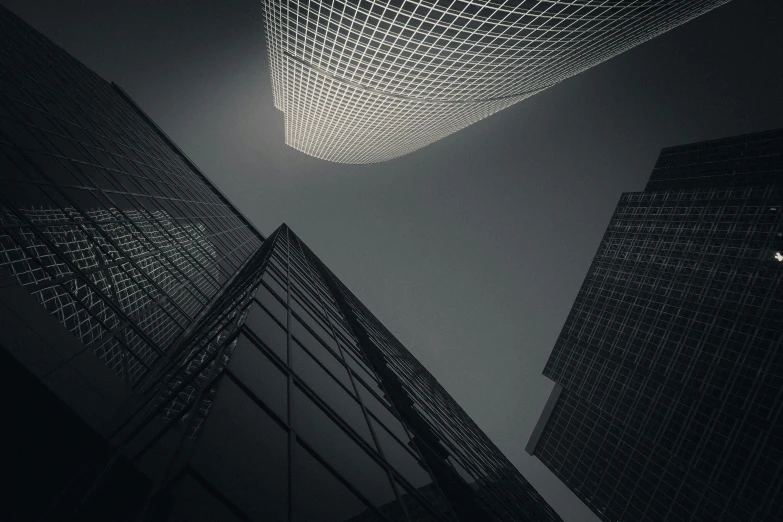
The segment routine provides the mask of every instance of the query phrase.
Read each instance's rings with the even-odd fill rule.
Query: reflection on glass
[[[407,433],[402,424],[392,412],[374,395],[366,388],[360,384],[358,387],[360,399],[369,412],[373,415],[392,433],[402,441],[408,441]]]
[[[429,474],[421,465],[415,457],[393,437],[389,432],[376,422],[372,421],[374,431],[378,439],[386,459],[400,475],[402,475],[413,487],[418,488],[433,482]]]

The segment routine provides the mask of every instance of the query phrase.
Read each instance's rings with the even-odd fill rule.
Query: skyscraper
[[[686,520],[763,521],[783,519],[783,425],[781,393],[783,386],[783,287],[783,129],[663,149],[644,192],[623,194],[543,373],[557,383],[527,447],[603,520]]]
[[[4,520],[187,520],[340,521],[349,519],[404,521],[560,520],[555,513],[437,382],[286,225],[267,238],[260,234],[117,85],[110,85],[5,9],[0,7],[0,383],[7,403],[3,413],[4,461]]]
[[[597,0],[566,2],[547,0],[453,0],[444,2],[431,0],[297,2],[265,0],[263,4],[275,106],[285,113],[285,143],[311,156],[341,163],[371,163],[389,160],[419,149],[706,12],[729,0],[685,0],[681,1],[641,0],[625,2]]]

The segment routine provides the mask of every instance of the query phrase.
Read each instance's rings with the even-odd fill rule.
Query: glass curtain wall
[[[229,325],[235,316],[236,327],[224,328],[213,346],[183,364],[197,370],[176,374],[153,403],[155,420],[147,417],[124,448],[134,462],[160,468],[163,454],[171,467],[153,495],[156,504],[167,498],[169,520],[180,520],[209,508],[222,520],[318,521],[560,520],[556,515],[429,374],[378,322],[285,224],[272,234],[232,285],[247,288],[250,281],[259,281],[246,298],[236,298],[228,308],[217,307],[215,313],[225,318],[221,325]],[[207,373],[209,358],[224,357],[217,370]],[[164,420],[185,421],[185,427],[174,431]],[[208,326],[203,331],[217,332],[222,327]],[[202,412],[198,418],[190,418],[190,410]],[[191,377],[202,371],[201,384]]]
[[[216,293],[264,239],[119,87],[108,83],[5,9],[0,7],[0,265],[21,283],[73,334],[131,386],[138,386],[175,341],[195,320]]]

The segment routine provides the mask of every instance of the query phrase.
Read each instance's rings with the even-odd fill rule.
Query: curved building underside
[[[419,0],[322,1],[264,0],[264,13],[275,106],[285,113],[286,143],[309,155],[334,162],[363,164],[385,161],[408,154],[729,1],[725,0],[516,0],[509,1]]]

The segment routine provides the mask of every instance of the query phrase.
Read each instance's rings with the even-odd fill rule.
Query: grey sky
[[[283,145],[283,115],[273,108],[259,2],[255,0],[215,1],[74,1],[0,0],[7,6],[105,78],[121,85],[263,232],[269,233],[284,220],[437,378],[567,522],[597,520],[545,467],[525,454],[523,448],[553,385],[540,374],[574,299],[621,192],[642,189],[661,147],[783,126],[783,3],[778,0],[738,0],[409,156],[384,164],[356,166],[332,164],[311,158]]]

